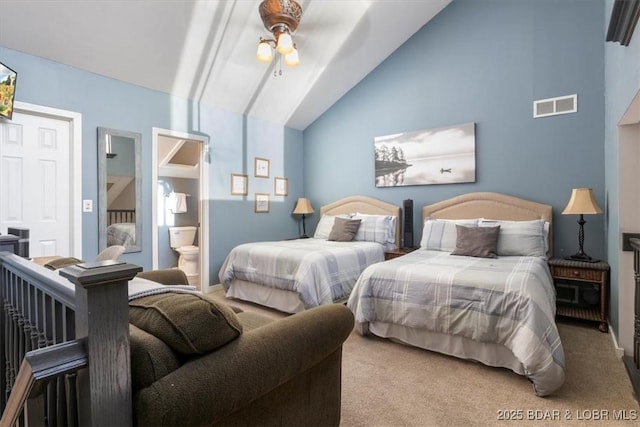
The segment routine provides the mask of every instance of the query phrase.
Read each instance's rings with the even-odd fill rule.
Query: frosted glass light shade
[[[279,53],[284,55],[290,53],[293,49],[293,41],[291,35],[287,33],[280,33],[278,37],[277,44],[276,48]]]
[[[290,67],[294,67],[298,65],[299,63],[299,57],[297,49],[294,47],[291,52],[285,55],[284,60],[285,64]]]
[[[273,53],[271,47],[268,42],[264,41],[263,41],[259,43],[257,53],[257,59],[262,62],[269,62],[271,61],[273,57]]]

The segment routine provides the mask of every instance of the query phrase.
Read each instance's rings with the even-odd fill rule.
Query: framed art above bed
[[[387,187],[475,182],[476,178],[475,143],[475,123],[467,123],[459,125],[374,137],[375,170],[375,187]]]

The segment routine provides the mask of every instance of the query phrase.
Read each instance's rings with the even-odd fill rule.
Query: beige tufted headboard
[[[503,194],[490,192],[477,192],[464,194],[423,207],[422,212],[423,221],[429,217],[443,219],[462,219],[483,218],[501,220],[528,220],[543,219],[549,222],[549,257],[553,253],[552,214],[552,206],[531,201]]]
[[[355,213],[357,212],[374,215],[390,215],[396,217],[396,247],[401,247],[401,207],[367,196],[349,196],[331,203],[320,208],[320,214],[334,215]]]

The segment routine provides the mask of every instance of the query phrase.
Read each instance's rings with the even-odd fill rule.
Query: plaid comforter
[[[535,257],[502,257],[490,259],[451,255],[447,252],[418,250],[404,256],[369,267],[362,273],[349,298],[348,305],[354,313],[358,332],[367,334],[369,322],[378,321],[447,334],[459,335],[475,341],[501,344],[510,349],[523,366],[525,375],[533,384],[536,394],[542,396],[550,394],[563,384],[565,377],[564,352],[555,322],[555,292],[546,260]]]
[[[358,277],[367,266],[384,260],[384,248],[380,243],[355,241],[349,242],[337,242],[320,239],[311,238],[292,240],[241,244],[233,249],[227,257],[219,272],[219,279],[224,288],[228,289],[232,280],[237,279],[248,281],[270,287],[297,292],[306,308],[327,304],[346,299],[349,295]]]

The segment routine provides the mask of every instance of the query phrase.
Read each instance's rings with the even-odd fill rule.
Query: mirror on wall
[[[98,162],[99,252],[109,246],[120,245],[125,246],[125,253],[141,251],[141,221],[140,217],[141,207],[140,203],[141,195],[141,133],[98,127]]]

